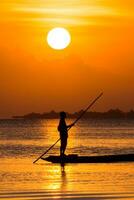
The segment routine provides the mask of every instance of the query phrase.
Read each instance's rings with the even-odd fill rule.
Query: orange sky
[[[126,111],[134,107],[134,0],[53,0],[2,0],[0,4],[0,72],[0,117],[9,117],[13,115],[25,114],[32,111],[37,112],[49,111],[53,109],[57,111],[64,110],[73,112],[84,107],[97,95],[103,90],[104,96],[96,105],[92,110],[104,111],[111,108],[119,108]],[[58,26],[66,28],[70,31],[72,38],[72,42],[70,46],[64,50],[60,51],[53,50],[47,45],[46,38],[48,31],[53,28]]]

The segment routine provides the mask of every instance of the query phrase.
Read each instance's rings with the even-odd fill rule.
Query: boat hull
[[[59,156],[48,156],[50,157],[43,158],[41,159],[48,161],[48,162],[57,163],[105,163],[122,162],[134,162],[134,154],[128,154],[116,155],[112,155],[96,156],[80,156],[73,154],[66,156],[63,157]]]

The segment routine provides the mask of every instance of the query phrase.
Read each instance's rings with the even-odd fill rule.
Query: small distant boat
[[[76,154],[69,154],[69,155],[61,157],[62,156],[51,156],[44,158],[42,156],[42,159],[48,161],[48,162],[57,163],[105,163],[122,162],[133,162],[134,160],[134,154],[127,154],[115,155],[111,155],[95,156],[80,156]]]

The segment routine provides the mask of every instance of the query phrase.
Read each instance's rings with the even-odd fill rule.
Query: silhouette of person
[[[60,112],[60,121],[58,126],[58,130],[60,134],[61,145],[60,148],[60,156],[65,156],[65,152],[67,145],[68,132],[68,128],[71,128],[74,124],[74,123],[70,125],[67,126],[65,121],[66,115],[67,114],[63,111],[64,112]]]

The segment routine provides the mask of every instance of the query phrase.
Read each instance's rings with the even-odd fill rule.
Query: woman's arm
[[[73,123],[69,125],[67,125],[67,128],[70,128],[76,124]]]

